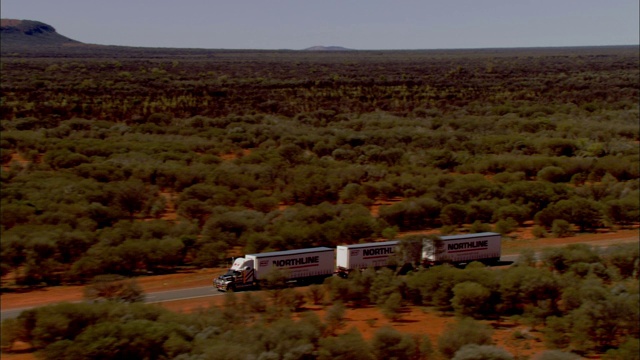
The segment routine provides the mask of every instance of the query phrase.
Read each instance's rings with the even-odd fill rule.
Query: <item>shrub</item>
[[[536,237],[537,238],[542,238],[546,237],[547,233],[545,228],[544,227],[539,225],[535,225],[532,229],[532,235]]]
[[[504,236],[512,232],[517,229],[518,223],[513,218],[509,218],[504,220],[499,220],[495,225],[495,231],[499,233]]]
[[[555,237],[568,237],[572,235],[571,225],[568,221],[561,219],[557,219],[553,221],[551,230]]]
[[[612,349],[608,350],[602,358],[604,360],[616,360],[620,359],[629,360],[640,360],[640,340],[636,338],[631,338],[625,342],[617,349]]]
[[[372,349],[376,359],[412,359],[416,357],[419,348],[416,344],[411,336],[407,334],[403,334],[393,328],[383,327],[375,333],[374,337],[372,340]]]
[[[308,287],[308,294],[309,298],[314,305],[318,305],[322,304],[323,300],[324,300],[326,291],[324,287],[320,285],[314,284],[313,284]]]
[[[566,175],[565,171],[561,168],[556,166],[547,166],[539,171],[537,174],[537,178],[540,180],[546,181],[554,183],[566,181]]]
[[[475,282],[468,281],[456,284],[453,288],[453,298],[451,299],[451,303],[455,311],[462,316],[467,316],[478,317],[488,315],[488,306],[491,295],[491,291],[484,286]]]
[[[385,316],[389,319],[393,321],[397,321],[401,316],[400,311],[402,307],[402,298],[399,293],[395,292],[390,295],[382,305],[382,311]]]
[[[320,348],[318,351],[318,360],[373,360],[374,358],[369,345],[358,331],[354,329],[340,336],[324,338],[320,340]]]
[[[491,339],[492,331],[490,327],[479,322],[469,318],[465,318],[454,325],[448,327],[438,339],[438,349],[442,355],[448,358],[452,358],[456,352],[460,350],[463,346],[471,344],[482,345],[491,345],[492,341]]]
[[[478,220],[477,220],[471,225],[470,232],[472,233],[476,233],[489,232],[492,230],[490,224],[482,223]]]

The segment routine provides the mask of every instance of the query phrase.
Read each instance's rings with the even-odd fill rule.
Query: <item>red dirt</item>
[[[174,222],[177,218],[177,214],[174,200],[177,195],[177,193],[168,190],[160,191],[160,195],[165,199],[166,203],[165,209],[161,217],[162,221],[163,220]]]
[[[11,164],[16,163],[20,165],[24,168],[26,166],[32,162],[26,159],[20,154],[16,152],[11,154],[11,160],[7,163],[2,166],[3,170],[8,171],[11,169]]]
[[[377,217],[378,217],[379,213],[379,210],[381,206],[387,206],[401,201],[403,199],[399,198],[392,198],[394,199],[384,200],[380,200],[382,199],[376,200],[376,201],[371,207],[370,205],[370,209],[372,216]]]
[[[241,157],[249,155],[251,153],[251,149],[242,149],[242,150],[232,153],[225,154],[221,154],[219,157],[224,160],[233,160],[238,158]]]

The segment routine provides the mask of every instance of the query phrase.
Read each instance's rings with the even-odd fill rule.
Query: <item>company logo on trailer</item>
[[[488,248],[488,240],[483,240],[479,241],[463,242],[459,243],[447,244],[447,251],[468,251],[486,249]]]
[[[319,256],[309,256],[307,257],[303,257],[295,259],[291,259],[273,260],[272,264],[278,267],[308,265],[319,264]]]
[[[266,260],[260,260],[259,265],[261,266],[259,267],[264,267],[268,266],[268,261],[269,263],[268,259],[264,259]]]
[[[363,250],[363,256],[369,256],[386,255],[390,255],[394,253],[393,248],[394,247],[386,247],[388,248],[383,248],[367,249]]]
[[[359,252],[359,250],[351,250],[351,256],[358,256]]]

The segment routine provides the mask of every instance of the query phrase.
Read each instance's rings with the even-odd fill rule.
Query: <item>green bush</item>
[[[465,318],[450,326],[442,333],[438,339],[438,349],[441,354],[447,358],[453,358],[456,353],[466,345],[474,344],[477,345],[492,345],[492,331],[490,327],[479,322],[469,318]]]
[[[567,237],[572,235],[573,233],[571,224],[567,221],[562,219],[557,219],[552,222],[552,225],[551,230],[555,237]]]
[[[504,236],[505,236],[512,232],[516,230],[518,225],[517,221],[512,218],[510,218],[503,220],[499,220],[495,225],[495,231],[499,233]]]

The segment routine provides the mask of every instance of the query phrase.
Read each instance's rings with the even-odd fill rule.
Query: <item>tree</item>
[[[570,334],[572,325],[570,317],[563,317],[551,316],[546,319],[546,325],[543,331],[544,335],[545,343],[550,348],[563,349],[568,347],[571,342],[571,338]]]
[[[511,204],[498,208],[494,214],[494,221],[501,220],[506,220],[510,218],[516,221],[520,226],[525,222],[523,221],[529,220],[529,216],[530,211],[528,207],[521,205]]]
[[[636,221],[640,218],[640,203],[638,191],[637,191],[623,198],[619,199],[611,200],[605,203],[604,210],[605,215],[611,222],[622,225],[627,225]]]
[[[470,228],[470,233],[475,233],[490,232],[492,229],[490,224],[486,223],[482,223],[478,220],[477,220],[475,221],[474,221]]]
[[[608,247],[605,255],[604,256],[607,262],[614,266],[624,278],[633,277],[638,278],[640,271],[640,250],[637,244],[620,244]]]
[[[356,199],[364,195],[365,193],[363,188],[361,185],[354,183],[348,183],[340,192],[340,199],[345,203],[352,203],[356,201]]]
[[[133,219],[135,213],[142,210],[151,197],[144,183],[140,180],[134,179],[120,182],[112,183],[111,187],[113,195],[113,200],[117,206],[128,213],[130,219]]]
[[[549,248],[543,250],[542,261],[548,266],[556,271],[563,273],[569,270],[572,265],[579,263],[585,263],[589,264],[594,263],[601,262],[601,258],[593,248],[586,244],[571,244],[561,248]]]
[[[558,220],[563,220],[578,225],[581,231],[598,227],[601,223],[602,213],[600,209],[600,205],[594,201],[576,197],[568,200],[561,200],[549,206],[536,214],[535,218],[538,223],[547,226],[551,226],[553,221]]]
[[[629,336],[636,336],[640,332],[640,328],[637,320],[640,315],[640,299],[638,295],[633,295],[626,293],[622,293],[617,295],[609,294],[603,299],[585,301],[580,307],[571,313],[571,318],[573,319],[572,336],[573,341],[579,349],[586,350],[593,348],[600,349],[608,349],[615,346],[617,339]]]
[[[382,230],[381,235],[386,239],[393,239],[397,237],[398,231],[399,230],[397,226],[392,226],[394,227],[388,227]]]
[[[192,220],[196,220],[200,226],[204,225],[206,218],[211,212],[211,208],[205,203],[201,201],[193,199],[189,199],[181,202],[177,210],[178,214]]]
[[[526,204],[530,206],[534,214],[544,209],[550,204],[562,199],[567,191],[564,185],[556,185],[546,182],[522,181],[517,181],[506,185],[504,191],[505,198],[516,204]]]
[[[526,266],[520,266],[507,269],[500,279],[499,289],[503,305],[503,311],[507,313],[521,313],[524,311],[542,311],[536,316],[544,316],[543,319],[554,314],[557,310],[557,303],[560,298],[561,290],[561,284],[551,271],[544,269],[533,268]]]
[[[465,223],[467,216],[468,212],[466,206],[458,204],[450,204],[443,207],[440,216],[443,224],[448,225],[457,225],[459,226]]]
[[[304,150],[298,146],[293,144],[287,144],[278,148],[278,154],[283,158],[290,164],[297,164],[301,159],[304,153]]]
[[[537,174],[537,178],[540,180],[546,181],[554,183],[561,182],[568,180],[565,172],[562,168],[555,166],[547,166],[539,171]]]
[[[219,242],[211,242],[205,243],[198,247],[195,258],[193,260],[194,265],[201,267],[214,267],[218,266],[228,260],[227,253],[229,245],[224,242],[217,241]]]

